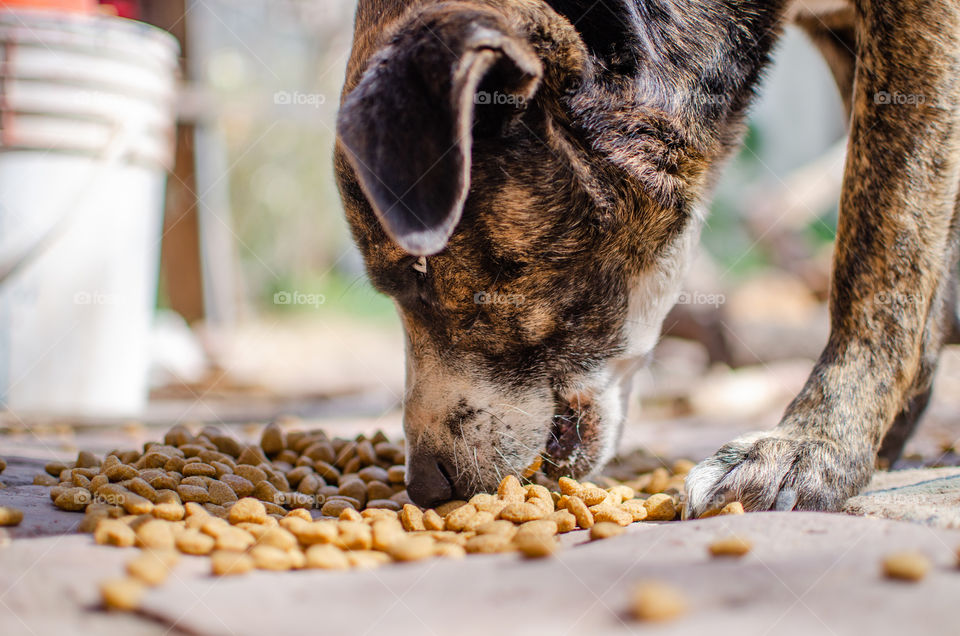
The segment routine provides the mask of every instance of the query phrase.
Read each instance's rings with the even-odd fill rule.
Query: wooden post
[[[174,169],[168,178],[166,190],[166,204],[161,251],[161,288],[165,289],[171,308],[179,313],[190,323],[202,319],[205,315],[194,154],[194,127],[192,123],[178,123],[176,131],[176,148]],[[143,21],[169,31],[181,42],[181,69],[184,79],[188,79],[186,0],[141,0]]]

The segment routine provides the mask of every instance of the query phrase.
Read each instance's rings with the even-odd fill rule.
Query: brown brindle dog
[[[734,440],[689,473],[686,512],[694,517],[730,498],[752,509],[837,509],[868,482],[877,457],[896,458],[925,405],[941,346],[956,335],[957,200],[960,176],[960,3],[935,0],[664,0],[360,0],[338,127],[336,170],[349,222],[375,287],[395,300],[407,336],[407,380],[404,423],[408,446],[408,492],[423,506],[495,487],[501,476],[520,473],[542,453],[549,476],[590,474],[612,457],[620,433],[630,377],[649,354],[678,289],[703,221],[703,205],[724,161],[741,141],[746,109],[784,23],[797,20],[825,53],[850,112],[850,141],[837,237],[830,340],[805,386],[775,429]]]

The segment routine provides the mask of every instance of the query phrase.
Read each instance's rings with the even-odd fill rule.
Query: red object
[[[140,20],[140,0],[100,0],[100,4],[106,6],[111,6],[115,12],[117,16],[125,18]]]
[[[96,12],[98,3],[94,0],[0,0],[0,9],[29,9],[63,11],[70,12],[87,13],[91,14]]]

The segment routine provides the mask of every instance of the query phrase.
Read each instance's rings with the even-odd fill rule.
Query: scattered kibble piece
[[[888,578],[914,582],[922,580],[927,574],[931,567],[931,562],[923,553],[908,551],[889,555],[882,561],[883,573]]]
[[[543,461],[542,455],[538,455],[532,464],[525,469],[523,473],[523,478],[528,479],[534,476],[540,469],[542,465]]]
[[[20,510],[15,508],[4,506],[0,506],[0,526],[17,526],[23,521],[23,512]]]
[[[131,611],[138,608],[142,600],[145,590],[144,584],[136,579],[128,577],[126,578],[112,579],[102,583],[100,587],[101,597],[105,606],[112,610]]]
[[[94,531],[94,539],[97,544],[102,545],[110,545],[118,547],[130,547],[134,545],[136,538],[134,531],[131,527],[119,519],[106,518],[99,521]]]
[[[508,549],[511,544],[512,539],[508,536],[504,534],[481,534],[470,538],[466,541],[465,548],[466,552],[471,553],[495,553],[502,552]]]
[[[518,533],[513,540],[513,544],[519,552],[528,558],[541,558],[549,556],[555,553],[558,548],[558,543],[553,534],[529,533]]]
[[[417,506],[410,504],[404,504],[400,517],[404,529],[410,532],[426,530],[424,523],[424,513]]]
[[[253,558],[248,554],[240,552],[228,551],[221,550],[211,553],[211,567],[213,575],[223,576],[244,574],[254,569],[255,565]]]
[[[686,600],[680,591],[673,587],[659,582],[646,582],[638,585],[633,592],[632,605],[632,613],[636,619],[644,621],[666,621],[676,618],[684,613],[687,608]]]
[[[624,501],[620,504],[619,508],[630,515],[633,521],[643,521],[647,519],[647,511],[644,500],[639,499],[632,499]]]
[[[194,529],[186,529],[176,535],[175,542],[177,549],[187,554],[200,556],[210,554],[213,550],[215,546],[215,539]]]
[[[589,529],[594,525],[594,519],[593,514],[583,501],[578,496],[570,496],[567,502],[567,510],[573,514],[576,520],[577,524],[580,528]]]
[[[231,507],[229,515],[229,519],[230,523],[235,524],[246,522],[255,523],[261,523],[266,519],[267,515],[266,510],[262,502],[253,498],[247,497],[240,500]]]
[[[645,488],[644,489],[645,492],[654,494],[659,493],[669,488],[670,478],[668,471],[662,467],[658,467],[651,472]]]
[[[423,514],[423,524],[426,530],[432,530],[436,531],[444,529],[444,519],[436,510],[430,509]]]
[[[435,541],[432,537],[424,535],[409,535],[391,545],[389,549],[389,555],[394,559],[398,561],[414,561],[424,559],[433,555],[435,547]]]
[[[139,525],[135,530],[137,546],[154,550],[170,550],[174,548],[174,535],[170,524],[160,519],[150,519]]]
[[[606,522],[611,522],[624,527],[631,524],[634,520],[633,514],[617,506],[606,503],[603,503],[595,506],[591,509],[595,523]]]
[[[173,551],[154,551],[142,551],[140,555],[126,563],[126,573],[145,584],[153,586],[159,585],[168,577],[171,567],[177,562],[177,554]]]
[[[34,476],[33,481],[33,485],[37,485],[51,487],[56,485],[60,482],[56,477],[48,474],[42,473]]]
[[[748,540],[742,537],[733,535],[715,540],[709,544],[708,550],[712,556],[717,557],[729,556],[732,557],[741,557],[748,553],[752,548],[752,543]]]
[[[731,515],[744,514],[745,512],[742,502],[737,501],[726,504],[720,511],[719,515]]]
[[[553,522],[557,525],[557,532],[562,534],[574,530],[577,526],[576,517],[567,510],[558,510],[544,518]]]
[[[331,545],[314,545],[307,549],[306,554],[306,568],[322,569],[343,570],[350,568],[349,561],[343,551]]]
[[[742,502],[736,501],[735,502],[731,502],[723,506],[706,511],[699,516],[703,519],[721,515],[731,515],[744,514],[745,512]]]
[[[607,521],[601,521],[592,526],[590,530],[590,536],[591,540],[599,540],[606,539],[620,535],[625,532],[625,528],[619,524]]]
[[[258,545],[251,549],[249,553],[257,569],[280,571],[284,571],[292,569],[294,565],[293,559],[287,551],[268,545]]]
[[[650,496],[644,503],[647,513],[647,521],[671,521],[675,519],[677,515],[677,510],[673,499],[670,495],[663,493],[658,493]]]

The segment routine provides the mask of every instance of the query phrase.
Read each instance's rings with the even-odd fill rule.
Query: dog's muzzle
[[[406,487],[407,493],[416,504],[422,507],[429,508],[452,499],[457,495],[453,474],[444,459],[430,452],[416,452],[409,458],[407,466]]]

